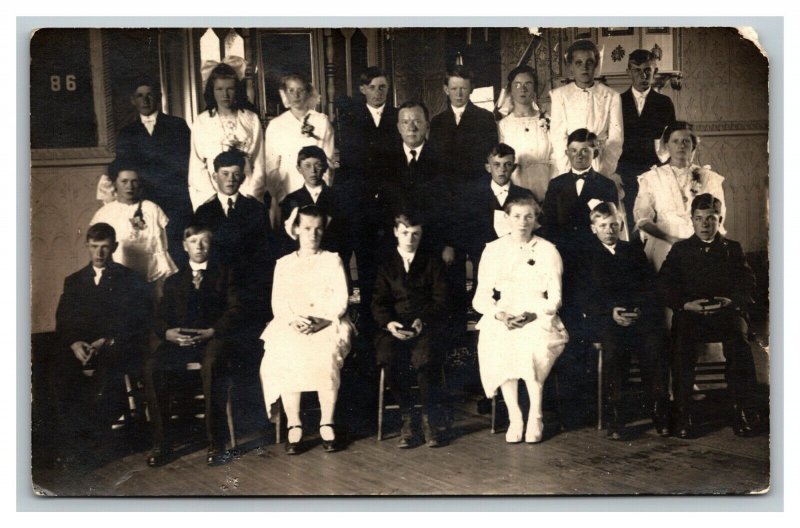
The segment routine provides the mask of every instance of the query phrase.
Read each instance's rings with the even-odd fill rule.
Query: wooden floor
[[[507,495],[736,494],[761,491],[769,487],[769,435],[746,439],[735,437],[722,420],[706,422],[700,430],[703,436],[692,440],[657,437],[645,421],[631,426],[637,437],[625,442],[609,442],[603,433],[590,428],[553,434],[556,424],[548,419],[545,441],[537,445],[507,444],[502,433],[490,434],[488,416],[475,413],[474,403],[457,408],[450,444],[434,450],[423,446],[407,450],[396,449],[396,431],[389,431],[386,439],[379,443],[374,435],[351,441],[343,452],[324,453],[315,434],[308,439],[309,449],[299,456],[286,456],[282,445],[265,444],[256,436],[250,438],[239,458],[224,466],[210,468],[205,465],[205,449],[200,445],[162,468],[148,468],[145,463],[146,451],[128,454],[93,470],[33,469],[34,490],[43,495],[76,496],[161,496],[408,495],[464,495],[497,494]]]

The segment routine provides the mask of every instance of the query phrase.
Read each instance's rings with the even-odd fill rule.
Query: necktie
[[[105,268],[103,268],[99,270],[99,274],[96,275],[94,280],[96,285],[99,285],[105,276]]]
[[[463,112],[461,113],[455,113],[455,121],[457,127],[460,123],[461,117],[462,119]]]
[[[154,130],[155,122],[155,117],[151,117],[149,118],[143,118],[142,121],[146,129],[151,136],[152,136]]]
[[[195,289],[199,291],[203,278],[203,276],[204,270],[200,269],[198,270],[194,270],[193,275],[192,281]]]
[[[404,268],[405,268],[406,273],[408,273],[410,269],[411,261],[412,260],[407,257],[403,257]]]
[[[417,152],[415,149],[411,149],[410,151],[412,158],[408,165],[410,182],[413,184],[415,181],[415,176],[417,165]]]
[[[496,195],[496,198],[498,202],[501,206],[503,206],[508,194],[508,190],[504,188],[505,189],[501,189]]]
[[[234,210],[234,201],[229,196],[227,203],[227,207],[228,205],[226,216],[230,216]]]

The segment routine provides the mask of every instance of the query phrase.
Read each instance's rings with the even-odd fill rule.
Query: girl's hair
[[[234,79],[235,95],[231,108],[236,111],[249,107],[244,84],[240,81],[234,69],[230,66],[220,62],[211,72],[205,86],[203,96],[206,108],[212,116],[217,109],[217,104],[214,95],[214,84],[217,79]]]
[[[298,82],[302,84],[305,89],[308,96],[310,96],[313,88],[310,81],[303,75],[299,73],[293,73],[286,75],[281,78],[281,87],[283,90],[287,90],[287,85],[288,81],[293,80]]]
[[[510,199],[505,202],[504,207],[504,211],[508,214],[510,214],[511,208],[516,205],[517,206],[529,206],[533,208],[535,216],[539,216],[541,209],[539,205],[536,201],[533,196],[523,195],[525,196],[518,196]]]
[[[116,158],[108,167],[108,174],[109,178],[112,182],[116,182],[120,172],[125,171],[129,171],[136,172],[139,176],[139,165],[135,160],[127,158]]]
[[[304,216],[312,218],[319,218],[323,220],[323,228],[326,221],[324,221],[326,216],[318,206],[309,204],[299,208],[298,213],[295,218],[293,224],[295,226],[299,226],[300,222],[300,217]]]
[[[664,131],[661,140],[663,145],[666,145],[669,141],[672,134],[677,131],[685,130],[689,132],[691,136],[693,146],[693,150],[696,150],[698,143],[698,139],[693,129],[691,124],[685,121],[674,121],[667,126]]]
[[[535,83],[536,77],[535,70],[530,66],[526,64],[523,64],[516,67],[510,71],[507,77],[507,91],[510,92],[512,83],[517,76],[521,74],[529,74]]]

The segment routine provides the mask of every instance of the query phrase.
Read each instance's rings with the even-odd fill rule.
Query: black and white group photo
[[[152,27],[148,28],[44,27],[30,34],[30,246],[31,486],[41,497],[623,495],[738,495],[766,493],[770,488],[770,268],[769,191],[770,175],[769,62],[751,29],[724,27]]]

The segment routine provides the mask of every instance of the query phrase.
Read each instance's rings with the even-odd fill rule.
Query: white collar
[[[381,115],[385,107],[385,103],[379,107],[375,108],[368,104],[366,105],[371,114],[379,116]]]
[[[107,268],[108,267],[98,268],[93,265],[92,266],[92,267],[95,273],[95,276],[100,276]]]
[[[579,175],[582,175],[587,174],[591,169],[591,167],[588,167],[588,168],[581,171],[573,169],[571,171],[573,174],[581,176]]]
[[[615,244],[611,246],[607,245],[601,241],[602,246],[612,254],[616,255],[615,254],[616,248],[616,242]]]
[[[316,199],[321,193],[325,186],[324,181],[323,183],[316,187],[311,187],[306,183],[304,186],[311,196],[315,198],[315,202],[317,200]]]
[[[411,152],[412,148],[413,147],[409,147],[406,143],[403,143],[403,148],[406,155],[406,158],[409,162],[412,158]],[[426,142],[422,141],[424,142],[412,149],[416,152],[416,159],[419,160],[424,146]]]
[[[209,261],[206,261],[202,263],[194,263],[196,262],[190,260],[189,262],[190,268],[194,271],[203,270],[207,270],[208,262]]]
[[[463,114],[467,107],[467,104],[461,107],[456,107],[451,104],[450,106],[454,114],[459,115]]]
[[[235,206],[236,202],[237,203],[239,195],[238,191],[233,195],[226,195],[220,192],[217,193],[217,197],[223,208],[223,210],[226,210],[228,203],[228,199],[232,199]]]
[[[156,111],[149,115],[150,116],[145,116],[141,114],[138,115],[140,119],[143,124],[146,122],[151,122],[155,123],[158,115],[158,111]]]
[[[638,99],[645,99],[650,92],[652,88],[653,87],[649,87],[645,92],[640,92],[634,88],[632,88],[633,95]]]
[[[569,85],[573,87],[574,91],[575,90],[579,92],[584,92],[584,91],[593,93],[597,91],[597,88],[599,84],[597,80],[595,80],[593,84],[590,87],[586,88],[582,88],[577,85],[574,81]]]
[[[405,260],[406,260],[410,262],[414,259],[416,252],[407,252],[402,249],[398,246],[397,245],[397,250],[399,255]]]
[[[502,186],[499,185],[493,180],[492,179],[490,185],[492,190],[496,196],[502,192],[502,191],[509,192],[510,190],[510,186],[511,182],[510,181],[506,184]]]

